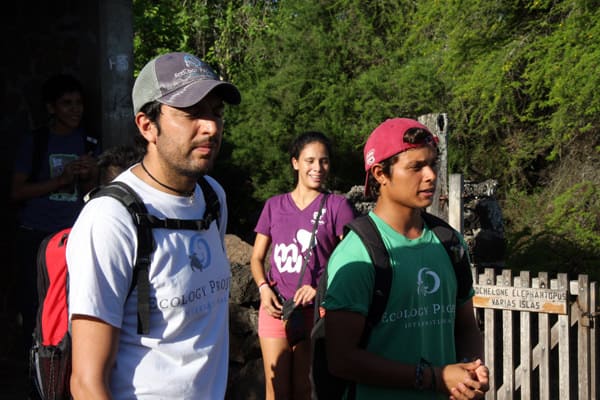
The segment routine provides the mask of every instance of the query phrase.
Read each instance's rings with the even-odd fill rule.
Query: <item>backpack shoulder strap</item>
[[[380,320],[387,304],[391,288],[392,278],[392,270],[390,267],[389,254],[382,239],[381,235],[374,222],[367,214],[356,218],[345,226],[346,229],[350,229],[356,233],[362,241],[366,248],[371,258],[375,272],[375,278],[374,287],[371,304],[367,317],[365,328],[361,337],[360,343],[361,347],[365,347],[372,329]]]
[[[380,321],[386,307],[391,289],[393,272],[390,266],[389,254],[386,248],[378,228],[368,214],[356,218],[344,227],[344,237],[350,229],[355,232],[361,240],[370,256],[375,272],[375,278],[371,304],[366,319],[365,326],[360,338],[359,345],[360,348],[366,348],[372,330]],[[351,382],[348,387],[348,398],[352,399],[356,397],[356,382]]]
[[[137,292],[138,334],[149,334],[149,318],[150,312],[149,299],[150,295],[149,282],[149,268],[151,260],[151,255],[155,247],[155,243],[152,232],[153,225],[147,216],[149,215],[144,204],[133,189],[125,183],[118,181],[114,181],[106,185],[98,188],[89,194],[89,198],[93,198],[101,196],[108,196],[119,200],[127,209],[131,215],[134,223],[137,229],[138,242],[136,254],[136,260],[133,271],[133,277],[131,286],[129,290],[128,297],[132,292],[137,285],[138,294]]]
[[[206,225],[209,226],[211,221],[215,220],[219,229],[220,229],[220,220],[221,214],[220,203],[217,195],[212,186],[206,179],[204,176],[203,176],[198,179],[198,183],[202,190],[205,199],[206,207],[203,220],[207,222]]]
[[[220,207],[220,203],[217,195],[212,187],[204,177],[198,180],[204,195],[206,204],[205,212],[202,219],[185,219],[159,218],[148,213],[146,208],[135,192],[126,184],[120,181],[113,181],[106,185],[95,188],[86,196],[85,201],[97,196],[106,195],[115,198],[123,203],[130,211],[135,211],[131,214],[136,224],[145,224],[153,228],[192,230],[208,230],[213,220],[215,220],[218,228],[221,214]]]
[[[464,298],[468,295],[473,283],[470,264],[467,253],[464,248],[456,230],[450,226],[447,222],[440,218],[427,212],[423,212],[422,217],[427,225],[434,233],[443,245],[452,263],[455,273],[457,281],[457,298]]]
[[[199,220],[185,220],[166,218],[162,219],[149,214],[143,202],[131,187],[120,181],[113,181],[106,185],[93,190],[86,196],[86,200],[101,196],[107,196],[117,199],[128,209],[137,228],[138,242],[132,284],[128,296],[137,285],[138,295],[138,334],[145,334],[149,333],[149,299],[150,295],[149,280],[149,269],[151,261],[151,256],[156,246],[152,232],[154,228],[194,230],[207,230],[214,219],[219,227],[220,211],[220,203],[217,195],[212,187],[205,178],[201,177],[198,181],[205,197],[206,207],[203,219]]]

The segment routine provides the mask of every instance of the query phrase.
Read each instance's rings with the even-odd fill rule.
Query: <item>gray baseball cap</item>
[[[134,84],[132,93],[133,109],[135,115],[146,104],[153,101],[179,108],[192,106],[197,103],[213,90],[217,90],[225,102],[235,105],[241,103],[241,95],[236,86],[220,79],[216,73],[204,62],[195,56],[187,53],[179,52],[174,52],[158,56],[146,64],[140,72]]]

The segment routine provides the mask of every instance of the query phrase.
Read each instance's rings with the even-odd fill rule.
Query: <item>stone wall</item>
[[[230,291],[230,362],[227,400],[253,400],[264,399],[264,377],[261,352],[257,334],[258,320],[258,307],[260,303],[260,297],[250,271],[250,259],[252,251],[252,246],[234,235],[226,235],[225,241],[227,253],[231,264],[232,276]]]
[[[480,272],[485,268],[494,268],[499,271],[504,267],[506,246],[502,213],[500,206],[496,198],[497,180],[487,180],[479,183],[465,182],[463,193],[464,230],[463,234],[469,247],[472,262],[476,267]]]

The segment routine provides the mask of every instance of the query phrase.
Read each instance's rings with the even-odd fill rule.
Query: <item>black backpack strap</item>
[[[205,178],[201,177],[198,181],[204,195],[206,206],[203,218],[199,220],[189,220],[165,218],[158,218],[146,212],[138,213],[137,217],[140,222],[143,220],[153,228],[175,229],[192,230],[208,230],[213,220],[217,223],[218,228],[220,224],[220,203],[217,194]]]
[[[392,277],[392,270],[390,267],[389,254],[382,239],[381,235],[373,220],[367,214],[356,218],[345,226],[346,229],[350,229],[356,233],[362,241],[366,249],[369,254],[375,269],[375,278],[374,287],[371,304],[367,317],[365,327],[359,344],[362,348],[366,347],[370,334],[373,328],[380,320],[385,310],[391,289]]]
[[[352,230],[357,234],[363,243],[371,259],[375,272],[375,278],[371,304],[368,312],[364,329],[359,342],[359,347],[366,348],[372,330],[380,321],[386,307],[391,289],[393,272],[390,266],[389,254],[386,248],[378,228],[373,220],[367,215],[363,215],[356,218],[345,226],[345,232]],[[349,385],[347,399],[353,399],[356,397],[356,383],[352,381]]]
[[[165,218],[159,218],[147,213],[137,215],[139,220],[144,222],[153,228],[161,228],[175,230],[179,229],[186,230],[208,230],[212,221],[205,218],[200,220],[188,220]]]
[[[425,222],[438,238],[443,245],[453,265],[457,282],[457,298],[464,298],[468,295],[473,283],[471,268],[468,255],[458,235],[458,232],[442,219],[429,213],[423,212],[422,217]]]
[[[135,266],[134,265],[132,283],[128,293],[128,297],[137,285],[137,300],[138,334],[149,334],[149,322],[150,308],[149,301],[150,297],[149,278],[149,268],[151,260],[151,255],[155,248],[155,243],[152,232],[153,226],[146,217],[149,215],[143,202],[138,196],[135,191],[126,184],[119,181],[114,181],[102,187],[101,187],[90,193],[90,197],[108,196],[119,200],[129,211],[136,226],[138,241]]]
[[[217,195],[213,188],[203,175],[198,179],[198,183],[202,190],[205,200],[206,208],[203,220],[207,226],[203,229],[208,229],[212,220],[215,220],[219,229],[220,229],[220,220],[221,214],[220,203]]]

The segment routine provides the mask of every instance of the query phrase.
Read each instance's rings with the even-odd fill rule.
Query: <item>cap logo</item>
[[[375,149],[370,149],[367,153],[365,157],[367,167],[368,166],[370,166],[375,163]]]
[[[180,71],[174,74],[174,78],[178,80],[184,81],[200,79],[203,80],[219,80],[215,73],[204,63],[196,57],[189,55],[184,55],[184,63],[186,67]]]

